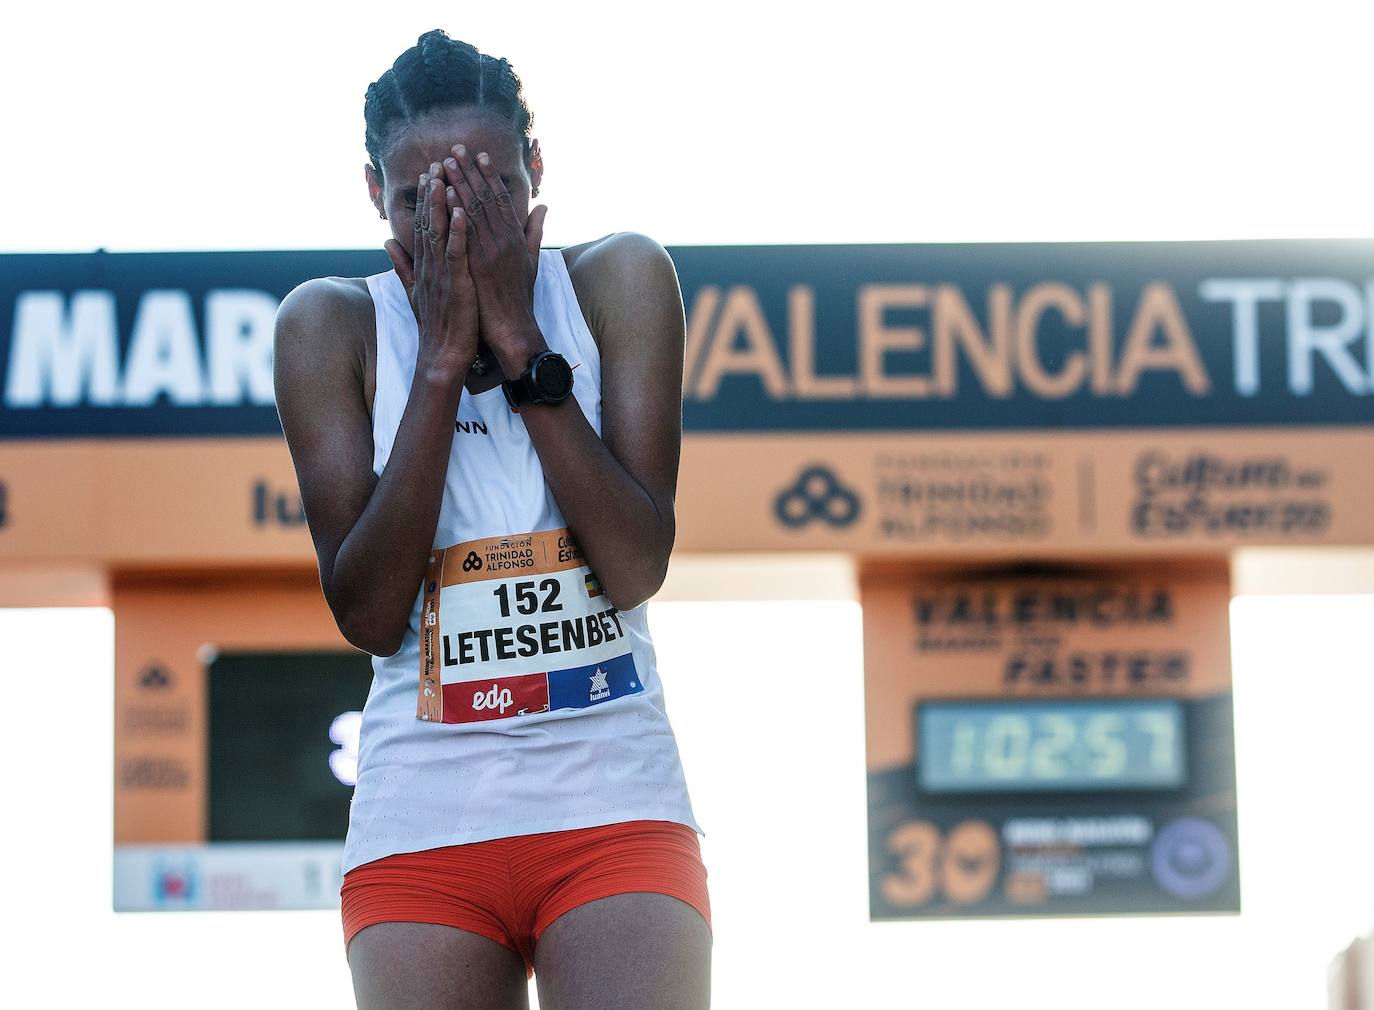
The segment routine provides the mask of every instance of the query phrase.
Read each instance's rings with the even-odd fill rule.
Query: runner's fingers
[[[450,206],[448,235],[446,249],[446,256],[451,274],[457,280],[458,271],[467,271],[467,229],[463,209],[455,204]]]
[[[460,206],[464,208],[466,216],[470,216],[469,202],[473,199],[462,173],[455,158],[451,155],[444,160],[443,167],[444,177],[448,186],[454,189]]]
[[[416,190],[413,211],[414,229],[418,238],[424,227],[424,199],[427,188],[427,181],[426,174],[422,173],[418,179]]]
[[[424,262],[424,250],[428,240],[426,232],[428,220],[427,202],[428,190],[428,175],[425,173],[420,175],[416,193],[416,202],[414,216],[413,277],[419,278]]]
[[[455,213],[463,209],[454,186],[449,185],[445,188],[447,223],[447,230],[445,251],[450,260],[450,268],[453,264],[452,259],[456,255],[466,256],[466,225],[463,220],[465,214],[459,215]],[[463,233],[461,239],[455,240],[454,231],[460,229]]]
[[[486,152],[480,152],[477,157],[477,166],[480,174],[490,188],[493,195],[492,201],[497,215],[509,226],[519,229],[520,225],[515,213],[511,196],[506,187],[494,162]]]
[[[485,225],[494,230],[497,224],[498,211],[495,202],[495,194],[476,162],[475,156],[464,148],[462,156],[458,157],[458,163],[471,189],[482,206]]]
[[[448,213],[443,194],[441,168],[434,162],[431,166],[431,175],[429,199],[429,237],[431,244],[431,251],[437,255],[441,254],[447,238]]]
[[[460,195],[467,215],[473,219],[474,226],[483,238],[493,233],[493,222],[489,220],[489,209],[491,205],[491,192],[485,181],[472,165],[465,145],[454,145],[453,152],[457,179],[454,184]]]

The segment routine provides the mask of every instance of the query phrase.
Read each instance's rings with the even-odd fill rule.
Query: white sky
[[[379,247],[388,233],[364,196],[363,91],[420,32],[438,26],[512,62],[525,81],[546,163],[547,245],[566,245],[627,228],[680,244],[1374,236],[1370,58],[1374,3],[888,3],[446,4],[389,8],[376,3],[21,3],[8,7],[0,44],[0,191],[6,195],[0,251]],[[673,717],[702,824],[716,913],[715,1006],[1111,1007],[1324,1006],[1324,967],[1333,953],[1374,921],[1374,812],[1367,801],[1368,640],[1374,597],[1242,598],[1234,603],[1244,914],[1237,918],[878,925],[867,922],[859,619],[854,603],[654,604],[652,619]],[[26,1005],[114,1003],[141,1007],[352,1006],[336,912],[113,915],[110,911],[111,615],[0,611],[8,712],[50,712],[51,643],[60,639],[97,703],[53,719],[10,719],[0,741],[10,807],[36,823],[5,838],[12,915],[25,926],[6,991],[26,983],[47,994]],[[763,722],[722,727],[718,679],[695,629],[716,621],[737,662],[810,680],[830,701],[824,713],[783,691]]]
[[[704,838],[715,925],[713,988],[715,1010],[841,1007],[1015,1007],[1021,1010],[1210,1010],[1216,1006],[1323,1010],[1326,966],[1335,952],[1374,923],[1374,807],[1369,802],[1368,714],[1374,707],[1366,631],[1374,622],[1374,596],[1246,597],[1232,603],[1243,914],[1223,917],[936,923],[868,922],[860,613],[853,601],[649,604],[667,703]],[[21,1006],[111,1006],[155,1010],[353,1006],[338,911],[112,913],[111,906],[113,623],[109,610],[0,610],[0,652],[5,658],[7,712],[50,712],[55,642],[78,669],[84,703],[54,719],[10,719],[0,741],[9,811],[3,849],[8,915],[21,929],[5,980],[6,997]],[[768,678],[766,708],[738,703],[741,671]]]
[[[422,32],[436,26],[510,60],[525,81],[546,163],[547,245],[566,245],[629,228],[672,244],[1374,236],[1374,203],[1366,184],[1374,158],[1369,41],[1374,35],[1374,5],[1365,0],[1081,2],[753,3],[713,0],[672,3],[379,4],[374,2],[52,3],[16,0],[0,33],[0,189],[7,197],[0,237],[2,251],[379,247],[388,234],[365,197],[362,107],[365,88]]]

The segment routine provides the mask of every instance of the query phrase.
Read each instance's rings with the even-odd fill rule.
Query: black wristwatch
[[[525,371],[517,377],[503,382],[503,387],[507,401],[514,410],[525,403],[542,404],[554,404],[566,399],[571,392],[573,384],[573,372],[565,358],[553,350],[544,350],[532,356]]]

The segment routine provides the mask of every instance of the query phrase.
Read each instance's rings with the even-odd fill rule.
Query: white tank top
[[[623,613],[612,608],[568,532],[521,417],[511,410],[499,385],[482,393],[461,392],[431,561],[415,598],[401,648],[392,657],[372,657],[374,676],[361,721],[357,775],[341,871],[388,855],[502,837],[644,819],[678,821],[697,830],[658,675],[644,604]],[[395,270],[366,277],[375,308],[377,353],[373,430],[375,474],[384,472],[408,397],[418,350],[418,327]],[[561,250],[541,249],[533,311],[547,344],[574,365],[574,395],[598,436],[601,430],[600,354],[581,312]]]

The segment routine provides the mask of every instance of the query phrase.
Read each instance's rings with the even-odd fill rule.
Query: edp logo
[[[475,692],[473,698],[473,707],[475,711],[494,710],[502,714],[513,704],[513,695],[509,688],[501,688],[495,683],[485,692]]]

